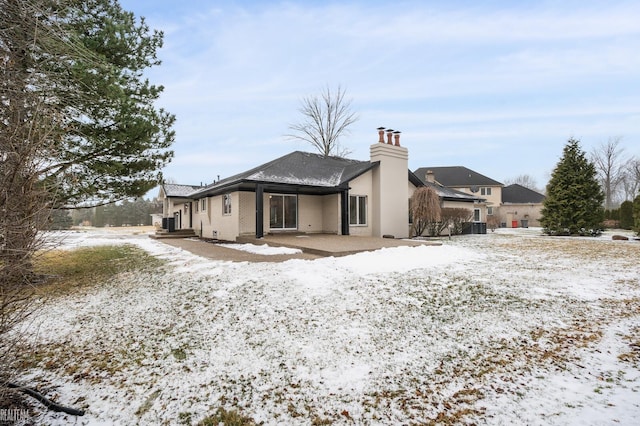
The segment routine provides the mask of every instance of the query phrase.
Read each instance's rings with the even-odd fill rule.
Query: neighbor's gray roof
[[[478,197],[468,194],[452,189],[446,187],[438,183],[424,182],[423,185],[434,189],[440,198],[451,201],[471,202],[482,201],[486,200],[484,198]]]
[[[546,196],[535,191],[518,184],[513,184],[508,186],[507,186],[502,189],[502,203],[542,203]]]
[[[285,185],[293,187],[318,188],[322,191],[329,191],[345,185],[352,180],[378,164],[367,161],[358,161],[335,157],[328,157],[318,154],[296,151],[244,172],[219,181],[206,187],[197,190],[190,194],[193,197],[198,197],[215,194],[233,187],[238,188],[248,185],[263,184],[270,185]]]
[[[488,177],[462,166],[451,166],[449,167],[423,167],[418,169],[414,172],[424,183],[426,180],[426,174],[430,169],[434,174],[435,180],[446,187],[460,187],[483,186],[502,186],[503,184]]]
[[[162,187],[166,197],[187,197],[196,190],[201,189],[201,187],[192,185],[174,184],[163,184]]]

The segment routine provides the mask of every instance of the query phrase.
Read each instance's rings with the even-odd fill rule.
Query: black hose
[[[14,383],[8,382],[6,385],[6,387],[18,390],[36,399],[50,410],[57,412],[63,412],[67,414],[78,416],[82,416],[86,413],[82,410],[62,406],[58,404],[51,401],[35,390],[31,388],[23,386],[18,385]]]

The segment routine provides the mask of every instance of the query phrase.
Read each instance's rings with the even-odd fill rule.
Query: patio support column
[[[343,190],[340,194],[341,204],[341,235],[349,235],[349,188]]]
[[[264,234],[264,204],[263,200],[264,198],[264,194],[263,185],[257,184],[255,189],[256,209],[256,238],[263,238]]]

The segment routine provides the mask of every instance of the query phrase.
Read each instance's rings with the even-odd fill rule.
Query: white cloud
[[[152,72],[153,81],[167,86],[160,104],[178,115],[176,157],[170,169],[179,181],[181,175],[207,174],[212,163],[223,177],[274,158],[293,149],[310,149],[283,139],[289,123],[298,119],[298,99],[329,85],[342,84],[361,118],[343,144],[353,150],[355,158],[368,159],[368,145],[376,140],[375,128],[381,125],[402,129],[405,144],[415,144],[411,154],[450,159],[452,164],[470,163],[480,158],[497,169],[517,159],[524,146],[534,146],[546,156],[527,153],[521,161],[541,161],[526,167],[542,169],[555,159],[567,137],[575,134],[585,141],[599,141],[611,135],[624,134],[627,145],[640,145],[639,97],[640,52],[640,2],[569,1],[557,2],[509,2],[477,5],[459,2],[356,2],[300,4],[291,2],[218,4],[208,8],[199,2],[171,3],[171,11],[153,7],[151,24],[165,30],[165,48],[159,53],[164,64]],[[135,13],[141,3],[125,0]],[[476,150],[480,149],[499,158],[491,159]],[[416,146],[428,144],[430,151]]]

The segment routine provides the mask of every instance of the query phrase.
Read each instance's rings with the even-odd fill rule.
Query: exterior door
[[[297,230],[297,195],[270,195],[270,229]]]

